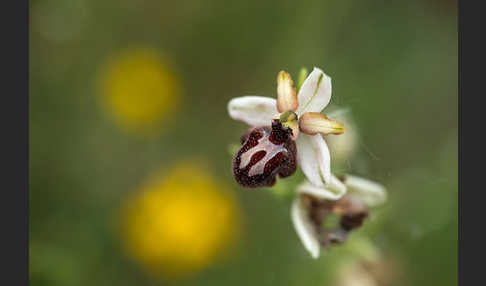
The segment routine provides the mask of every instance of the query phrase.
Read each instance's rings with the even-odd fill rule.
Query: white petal
[[[318,240],[317,235],[309,218],[308,212],[304,205],[300,197],[293,201],[291,208],[291,218],[295,229],[301,241],[304,246],[310,253],[312,257],[316,259],[319,257],[320,245]]]
[[[272,118],[278,114],[276,106],[276,100],[272,98],[256,96],[244,96],[235,98],[229,101],[228,106],[228,110],[229,114],[233,119],[242,121],[252,126],[271,125]]]
[[[323,187],[324,185],[321,175],[320,176],[319,164],[314,150],[309,139],[310,136],[305,134],[300,134],[296,141],[297,151],[297,157],[298,163],[307,179],[309,181],[313,184],[318,187]]]
[[[320,69],[315,67],[308,77],[307,77],[299,91],[298,96],[299,107],[296,112],[299,116],[306,112],[320,112],[326,107],[330,100],[332,88],[331,83],[331,78],[328,76]]]
[[[331,181],[330,154],[326,143],[320,134],[314,135],[309,135],[301,133],[296,141],[297,147],[297,156],[299,164],[301,167],[303,172],[308,180],[317,187],[322,187]]]
[[[366,179],[350,175],[346,175],[345,180],[345,184],[347,187],[349,195],[357,198],[367,205],[370,206],[375,206],[384,203],[386,200],[386,191],[385,187],[375,182],[370,181]]]
[[[341,198],[346,193],[347,189],[345,185],[337,178],[332,175],[330,184],[326,187],[317,187],[309,182],[305,182],[297,187],[297,192],[310,195],[319,199],[333,200],[337,200]]]
[[[331,183],[331,169],[330,162],[331,164],[330,152],[326,143],[321,135],[317,133],[317,135],[310,136],[310,141],[314,148],[317,152],[317,156],[320,170],[324,180],[325,185]],[[310,135],[305,135],[308,136]]]

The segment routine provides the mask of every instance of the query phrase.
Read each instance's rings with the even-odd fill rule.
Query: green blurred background
[[[128,0],[30,0],[30,285],[74,286],[79,285],[336,285],[336,266],[346,252],[339,247],[313,261],[303,247],[291,225],[288,200],[279,200],[269,189],[249,190],[238,188],[231,175],[229,145],[237,142],[247,126],[228,117],[226,105],[231,98],[248,94],[276,97],[276,74],[283,69],[291,73],[295,81],[301,67],[319,67],[332,77],[333,89],[332,106],[349,109],[359,134],[353,156],[332,166],[377,181],[387,186],[389,197],[387,204],[373,212],[375,216],[359,232],[373,242],[384,258],[378,269],[378,285],[457,285],[457,46],[456,1],[423,0],[397,1],[260,1],[187,0],[182,1]],[[196,270],[189,268],[176,277],[153,272],[170,265],[170,259],[149,269],[125,249],[123,210],[126,205],[130,206],[155,171],[170,176],[172,168],[182,162],[196,162],[235,206],[230,226],[239,231],[229,247],[219,250],[222,254],[203,261]],[[147,97],[138,98],[137,90],[142,90]],[[151,234],[148,226],[147,233],[137,232],[141,237]],[[210,216],[194,218],[207,222]],[[136,113],[142,100],[141,115]]]

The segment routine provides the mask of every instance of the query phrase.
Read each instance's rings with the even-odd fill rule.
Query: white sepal
[[[310,220],[308,212],[300,196],[294,200],[291,207],[291,218],[296,232],[305,248],[310,252],[311,256],[315,259],[319,258],[320,245],[315,231],[312,223]]]
[[[252,126],[258,126],[271,125],[272,119],[273,118],[278,115],[276,104],[276,100],[272,98],[256,96],[245,96],[241,97],[236,97],[229,101],[228,106],[228,110],[229,114],[233,119],[242,121]]]

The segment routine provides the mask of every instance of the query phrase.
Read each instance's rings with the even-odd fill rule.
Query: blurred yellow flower
[[[111,57],[102,68],[100,76],[101,93],[104,105],[121,127],[128,131],[147,131],[153,129],[157,124],[173,115],[178,105],[180,98],[180,83],[170,64],[159,55],[156,51],[148,49],[130,49]]]
[[[123,224],[124,244],[129,254],[139,262],[147,270],[158,278],[169,279],[191,274],[205,267],[220,257],[224,250],[228,251],[239,236],[241,225],[239,210],[235,200],[223,186],[208,175],[205,171],[205,166],[186,162],[180,164],[168,172],[157,173],[128,201],[123,213],[124,217]]]

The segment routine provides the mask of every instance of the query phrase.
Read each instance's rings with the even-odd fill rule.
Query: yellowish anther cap
[[[280,113],[284,112],[288,110],[296,112],[298,105],[298,100],[295,89],[293,86],[293,82],[290,75],[284,71],[280,71],[277,77],[277,109]]]
[[[283,127],[290,128],[292,131],[292,139],[296,139],[297,138],[299,133],[298,118],[297,114],[292,111],[288,110],[282,113],[281,112],[279,119]]]
[[[328,116],[315,112],[307,112],[302,115],[299,122],[300,131],[310,135],[314,135],[318,133],[325,135],[332,134],[342,134],[345,130],[343,124],[335,120],[331,120],[326,117]]]

